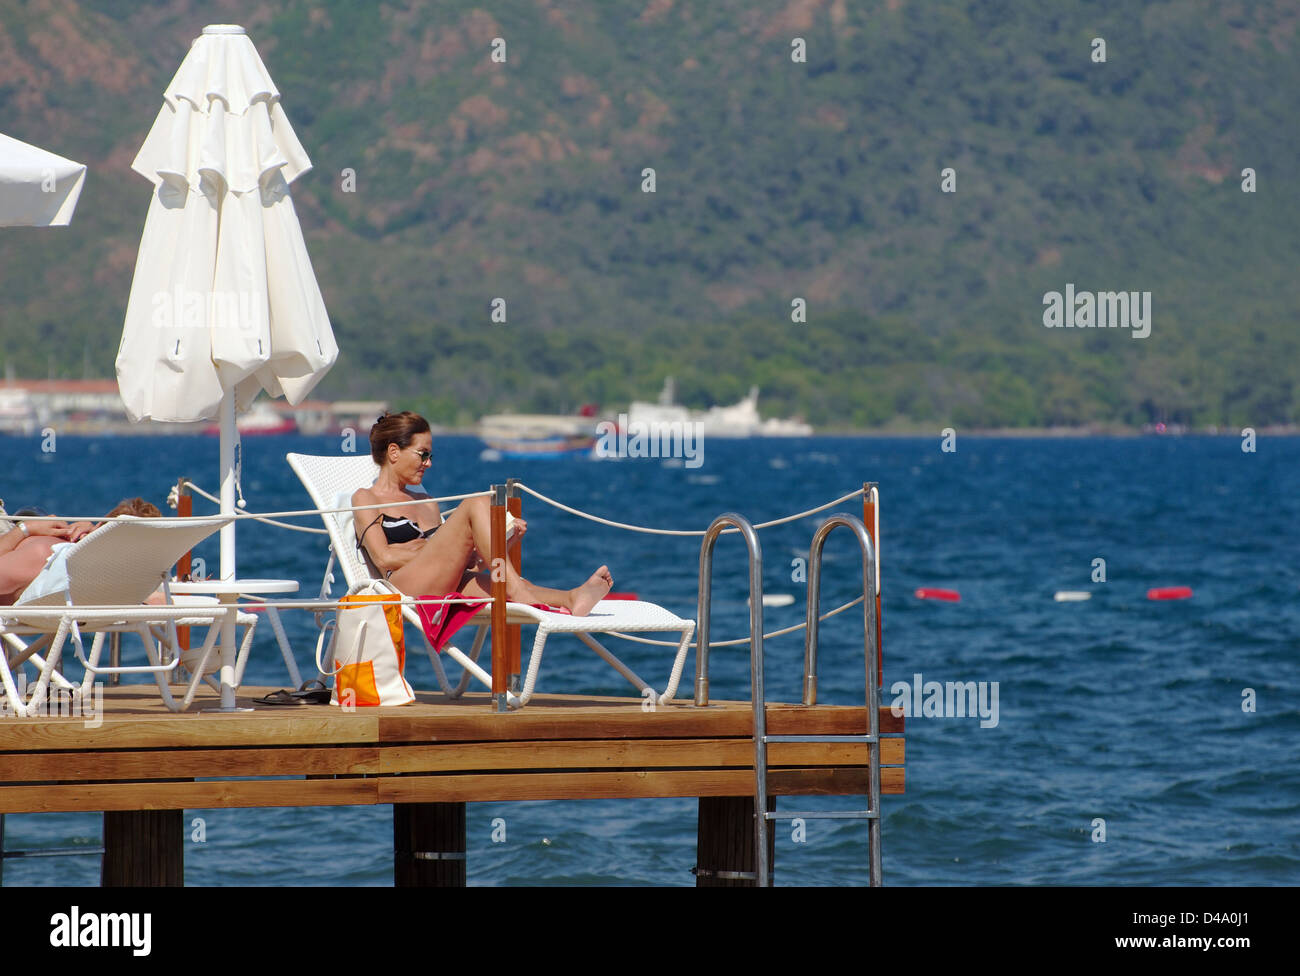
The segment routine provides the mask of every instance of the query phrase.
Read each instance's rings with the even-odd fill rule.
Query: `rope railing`
[[[661,529],[614,521],[573,508],[546,496],[522,482],[515,481],[517,487],[538,499],[570,514],[601,524],[630,531],[661,535],[703,537],[707,530],[681,530]],[[824,504],[802,512],[754,525],[754,529],[767,528],[804,518],[840,504],[845,501],[862,495],[864,491],[860,488]],[[739,531],[733,528],[722,529],[724,534]]]
[[[315,534],[328,534],[326,529],[288,524],[277,519],[400,507],[433,501],[441,503],[491,495],[491,491],[480,491],[399,502],[390,502],[342,508],[294,510],[254,514],[239,506],[234,515],[188,516],[190,521],[253,520],[283,528]],[[647,534],[683,537],[702,537],[708,530],[665,529],[632,524],[609,519],[569,506],[538,491],[525,483],[516,481],[516,487],[543,502],[577,517],[610,527]],[[754,529],[764,529],[805,518],[864,495],[860,488],[818,506],[793,514],[753,525]],[[323,610],[336,609],[337,601],[270,601],[249,597],[254,606],[290,609]],[[400,603],[408,606],[487,602],[487,597],[450,599],[416,598],[403,596]],[[109,521],[103,517],[81,518],[66,516],[24,516],[24,521]],[[609,634],[631,642],[659,646],[676,647],[676,643],[632,636],[618,631]],[[762,635],[764,640],[785,635],[806,628],[807,621]],[[220,499],[187,479],[184,483],[186,488],[214,503],[220,504]],[[819,621],[836,615],[862,602],[863,596],[819,616]],[[750,642],[750,637],[708,642],[710,647],[736,646]],[[175,508],[176,489],[174,485],[167,501]],[[722,530],[724,534],[739,531],[733,527]]]
[[[234,514],[216,514],[185,517],[190,521],[253,520],[277,524],[271,520],[295,517],[307,517],[354,511],[364,511],[422,504],[432,501],[441,503],[491,495],[490,490],[418,499],[402,502],[386,502],[369,505],[322,509],[306,509],[253,513],[239,507]],[[546,503],[575,516],[615,528],[644,533],[675,536],[702,537],[706,530],[684,530],[662,529],[609,520],[564,504],[541,493],[521,482],[516,482],[519,488]],[[754,529],[768,528],[810,516],[862,495],[861,488],[821,505],[784,517],[755,524]],[[21,517],[23,521],[105,522],[111,520],[101,516],[30,515]],[[207,499],[219,504],[220,499],[203,490],[192,482],[186,481],[186,486]],[[282,524],[286,528],[322,534],[326,530]],[[737,531],[724,528],[723,533]]]
[[[254,594],[241,594],[246,603],[238,605],[244,609],[253,608],[298,609],[318,611],[338,609],[339,600],[273,600],[265,599]],[[457,597],[453,598],[427,597],[412,597],[395,593],[390,595],[401,598],[387,601],[391,605],[413,606],[486,603],[490,603],[490,597]]]
[[[337,609],[338,601],[304,600],[268,600],[252,595],[246,595],[244,607],[263,607],[279,609],[328,610]],[[490,603],[490,597],[471,597],[445,598],[401,596],[400,600],[390,602],[406,606]],[[637,643],[676,648],[678,643],[635,637],[621,632],[609,631],[609,635]],[[818,617],[820,622],[843,612],[862,602],[864,598],[860,596],[849,602]],[[763,635],[765,639],[781,636],[806,628],[806,621]],[[748,643],[750,637],[710,642],[709,647],[733,646]],[[110,607],[82,607],[77,609],[113,609]],[[688,646],[695,647],[698,642],[692,641]]]
[[[473,497],[490,495],[486,490],[455,495],[416,499],[404,502],[387,502],[361,506],[348,506],[339,508],[292,510],[262,513],[237,512],[233,514],[214,514],[183,517],[185,521],[199,522],[233,520],[233,521],[279,519],[293,517],[307,517],[348,512],[402,507],[430,502],[458,501]],[[116,516],[110,519],[102,515],[84,516],[54,515],[24,515],[17,518],[25,522],[48,521],[77,522],[85,521],[99,523],[114,521],[133,516]]]
[[[299,526],[263,516],[258,517],[254,520],[270,525],[290,530],[314,534],[327,535],[328,531],[323,528],[317,528],[309,526]],[[220,498],[206,491],[188,479],[183,482],[184,487],[188,490],[203,497],[219,506],[221,502]],[[177,488],[173,487],[168,497],[168,503],[171,508],[177,508],[179,502]],[[235,511],[242,515],[251,515],[245,507],[236,505]]]
[[[609,636],[616,636],[632,642],[661,646],[676,647],[675,643],[635,637],[630,635],[611,631]],[[825,620],[850,608],[862,602],[864,597],[859,596],[853,600],[833,610],[819,616],[819,621]],[[781,636],[807,627],[806,621],[779,630],[764,634],[763,639]],[[751,638],[747,637],[721,641],[709,641],[709,647],[735,646],[749,643]],[[698,641],[692,641],[690,646],[698,646]]]

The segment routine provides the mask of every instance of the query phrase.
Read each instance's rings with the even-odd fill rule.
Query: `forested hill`
[[[9,0],[0,5],[0,130],[91,166],[74,226],[60,231],[7,230],[0,235],[0,357],[20,375],[110,376],[150,187],[128,167],[157,112],[163,87],[206,22],[243,23],[283,93],[283,106],[316,167],[293,191],[343,355],[319,391],[328,396],[380,395],[461,422],[493,409],[561,409],[652,396],[671,372],[687,405],[727,402],[759,384],[764,414],[799,413],[818,425],[1020,425],[1173,422],[1262,425],[1300,420],[1300,184],[1298,8],[1290,2],[1002,2],[795,0],[484,0],[480,4]],[[1150,292],[1150,330],[1044,328],[1045,293]],[[507,321],[491,321],[499,297]]]

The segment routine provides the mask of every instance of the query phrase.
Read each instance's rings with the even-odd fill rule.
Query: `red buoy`
[[[919,599],[929,599],[953,602],[960,602],[961,598],[960,593],[954,590],[926,587],[915,589],[915,596]]]
[[[605,599],[612,600],[639,600],[638,594],[630,592],[610,592],[606,594]]]
[[[1192,597],[1192,589],[1187,586],[1173,586],[1169,587],[1162,587],[1149,589],[1146,597],[1150,600],[1171,600],[1186,599]]]

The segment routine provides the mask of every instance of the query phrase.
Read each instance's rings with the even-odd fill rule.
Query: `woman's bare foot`
[[[613,578],[607,567],[602,565],[585,583],[571,591],[572,602],[571,607],[571,613],[575,616],[584,616],[589,614],[592,609],[611,590],[613,583]]]

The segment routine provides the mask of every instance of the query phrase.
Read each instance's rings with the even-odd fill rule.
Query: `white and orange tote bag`
[[[415,701],[414,693],[404,677],[405,654],[401,596],[397,594],[356,594],[343,597],[339,602],[333,645],[334,686],[330,705],[365,707],[405,705]],[[318,669],[327,674],[321,666],[318,643]]]

